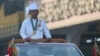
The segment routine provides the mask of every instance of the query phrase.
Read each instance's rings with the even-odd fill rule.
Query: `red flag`
[[[8,55],[11,56],[12,56],[13,50],[12,46],[11,48],[10,46],[7,50]]]
[[[96,37],[95,40],[95,41],[93,49],[93,56],[99,56],[99,49],[96,41]]]
[[[9,56],[13,56],[13,50],[14,44],[14,40],[13,38],[9,46],[8,47],[7,52]]]
[[[93,56],[97,56],[96,48],[94,46],[93,51]]]

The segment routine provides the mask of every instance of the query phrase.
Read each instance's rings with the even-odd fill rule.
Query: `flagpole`
[[[93,55],[96,56],[97,56],[97,47],[96,42],[96,38],[95,36],[94,41],[93,51]]]
[[[93,52],[94,56],[96,56],[100,55],[99,50],[100,52],[98,45],[97,44],[97,40],[95,36],[94,43]]]
[[[13,56],[14,56],[14,36],[12,40],[13,48]]]

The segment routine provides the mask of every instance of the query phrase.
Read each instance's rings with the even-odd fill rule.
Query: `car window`
[[[17,49],[20,49],[18,51],[18,55],[21,56],[82,56],[82,55],[79,50],[80,49],[76,49],[78,48],[74,45],[64,44],[27,44],[29,45],[25,44],[27,45],[17,45]]]

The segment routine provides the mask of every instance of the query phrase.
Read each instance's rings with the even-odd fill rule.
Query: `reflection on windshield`
[[[48,45],[42,44],[44,45],[37,45],[23,46],[24,47],[18,46],[19,50],[18,52],[19,52],[18,56],[78,56],[82,56],[74,45],[50,45],[52,44]],[[27,47],[28,47],[28,48],[27,49]],[[23,54],[24,54],[25,55],[23,55]]]

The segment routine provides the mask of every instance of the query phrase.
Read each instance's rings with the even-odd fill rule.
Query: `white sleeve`
[[[51,38],[51,34],[45,22],[45,21],[42,20],[43,26],[43,32],[46,37],[47,38]]]
[[[23,40],[24,39],[28,37],[26,33],[26,24],[27,24],[24,20],[21,26],[20,33],[20,34]]]

